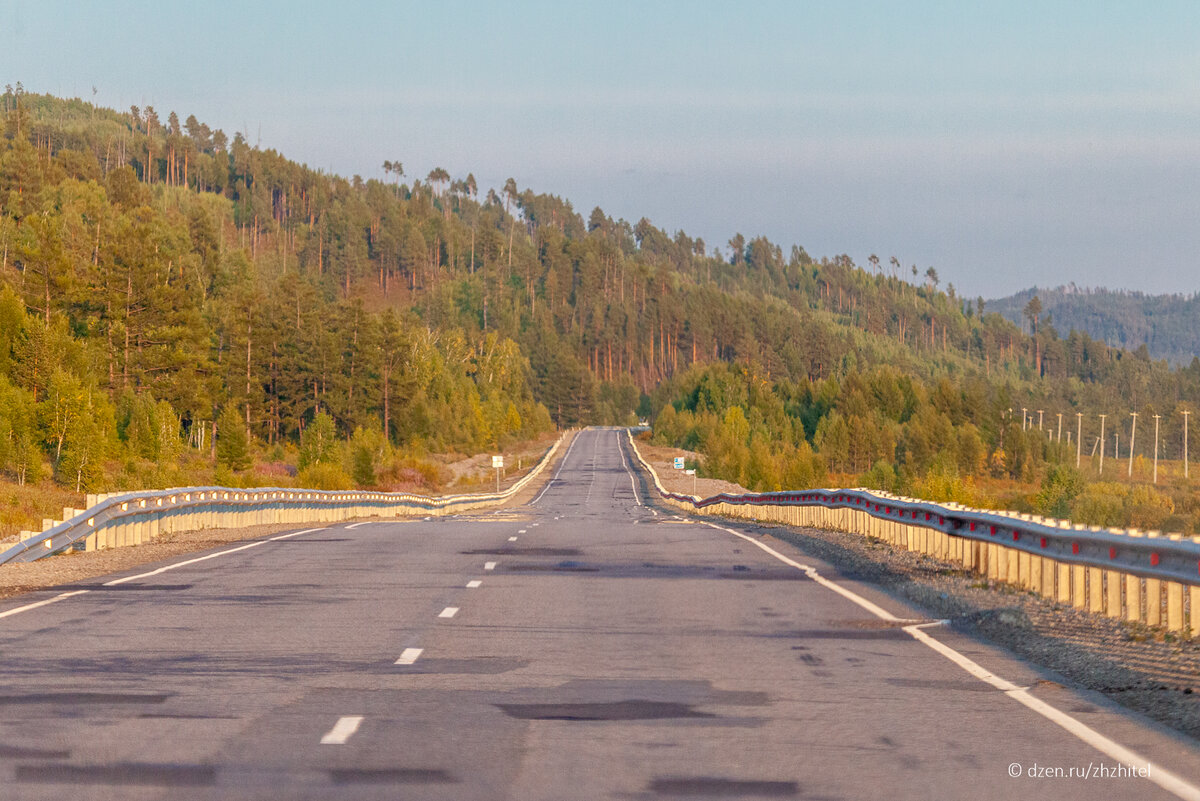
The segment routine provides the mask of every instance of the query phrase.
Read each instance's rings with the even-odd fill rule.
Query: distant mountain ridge
[[[1037,294],[1043,307],[1043,317],[1063,336],[1073,329],[1083,332],[1112,346],[1135,350],[1144,345],[1152,358],[1166,360],[1176,365],[1187,365],[1200,354],[1200,294],[1149,295],[1141,292],[1098,288],[1079,288],[1072,284],[1051,289],[1034,287],[1004,298],[988,301],[985,307],[1028,329],[1023,312],[1030,299]]]

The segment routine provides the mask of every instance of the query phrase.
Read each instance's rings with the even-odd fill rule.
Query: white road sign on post
[[[684,457],[675,457],[673,465],[675,469],[684,469],[685,463]]]

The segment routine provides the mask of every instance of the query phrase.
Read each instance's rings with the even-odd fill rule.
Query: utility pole
[[[1184,417],[1184,437],[1183,441],[1184,445],[1184,471],[1185,479],[1189,478],[1188,457],[1188,416],[1191,412],[1185,409],[1182,413]]]
[[[1104,439],[1105,419],[1107,415],[1105,414],[1100,414],[1101,427],[1100,440],[1099,438],[1100,449],[1099,475],[1103,476],[1104,450],[1105,444]]]
[[[1155,437],[1154,456],[1153,479],[1153,483],[1157,485],[1157,471],[1158,463],[1159,441],[1159,421],[1160,417],[1159,413],[1154,415],[1155,423]]]
[[[1057,442],[1061,444],[1062,438],[1062,413],[1057,413]]]
[[[1079,470],[1081,462],[1082,427],[1082,413],[1076,413],[1077,419],[1077,433],[1076,437],[1077,451],[1077,457],[1076,466]]]
[[[1136,421],[1138,416],[1138,412],[1132,412],[1131,415],[1132,419],[1129,455],[1128,477],[1132,479],[1132,473],[1134,454],[1134,447],[1136,431]]]

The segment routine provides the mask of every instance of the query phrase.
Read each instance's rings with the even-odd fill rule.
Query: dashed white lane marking
[[[364,718],[360,716],[341,716],[332,729],[321,738],[320,744],[343,745],[357,731]]]
[[[423,652],[422,648],[409,647],[403,650],[398,660],[396,660],[395,665],[410,665],[414,664]]]
[[[484,568],[485,571],[490,571],[494,570],[498,563],[495,561],[490,561],[485,563]]]
[[[514,542],[518,540],[518,536],[510,536],[508,539],[509,542]]]
[[[439,618],[452,618],[458,613],[459,609],[458,607],[445,607],[438,615]]]
[[[471,580],[466,584],[466,588],[476,588],[480,587],[482,583],[481,580]]]
[[[539,525],[539,523],[535,522],[530,524],[531,527],[535,527]]]
[[[974,661],[923,631],[922,624],[902,627],[910,636],[951,661],[970,674],[999,690],[1023,705],[1054,723],[1107,756],[1123,764],[1150,764],[1147,759],[1103,735],[1085,724],[1030,694],[1028,690],[990,672]],[[844,597],[880,618],[892,622],[903,621],[865,598],[821,576],[816,569],[793,560],[754,538],[712,523],[705,523],[711,527],[731,534],[752,544],[784,563],[806,573],[809,578]],[[1180,798],[1189,801],[1200,801],[1200,788],[1155,764],[1147,779]]]
[[[261,546],[269,542],[279,541],[304,534],[327,530],[323,527],[304,530],[277,536],[218,552],[168,565],[145,573],[129,576],[107,582],[102,586],[114,586],[138,579],[155,576],[178,568]]]
[[[527,529],[520,529],[519,531],[518,529],[518,534],[522,534],[527,533]]]
[[[54,597],[0,612],[0,618],[2,618],[10,616],[58,602],[67,598],[91,592],[88,590],[77,590],[69,592],[62,593]]]

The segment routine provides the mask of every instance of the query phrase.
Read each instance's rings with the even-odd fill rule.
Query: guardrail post
[[[1146,578],[1145,582],[1146,602],[1146,623],[1151,626],[1160,626],[1162,622],[1162,583],[1160,579]]]
[[[1093,613],[1104,614],[1103,575],[1103,571],[1097,568],[1089,567],[1087,569],[1089,590],[1088,611]]]
[[[1056,600],[1061,603],[1069,604],[1071,601],[1071,586],[1070,565],[1065,563],[1060,563],[1056,562],[1057,570],[1057,589]]]
[[[1080,565],[1073,565],[1071,570],[1072,574],[1072,603],[1074,607],[1082,609],[1087,607],[1086,580],[1086,574],[1084,566]]]
[[[1140,576],[1125,575],[1125,594],[1126,620],[1132,622],[1140,622],[1142,618],[1142,589]]]
[[[1191,585],[1189,588],[1189,612],[1190,632],[1192,637],[1200,638],[1200,585]]]
[[[1184,598],[1183,585],[1176,582],[1166,582],[1167,618],[1167,630],[1181,634],[1186,634],[1184,623]]]
[[[1109,617],[1115,619],[1121,619],[1123,615],[1122,592],[1123,576],[1118,571],[1112,570],[1104,570],[1107,594],[1105,614]]]
[[[1057,574],[1056,565],[1056,561],[1048,557],[1042,557],[1042,596],[1050,600],[1056,600],[1056,578]]]

